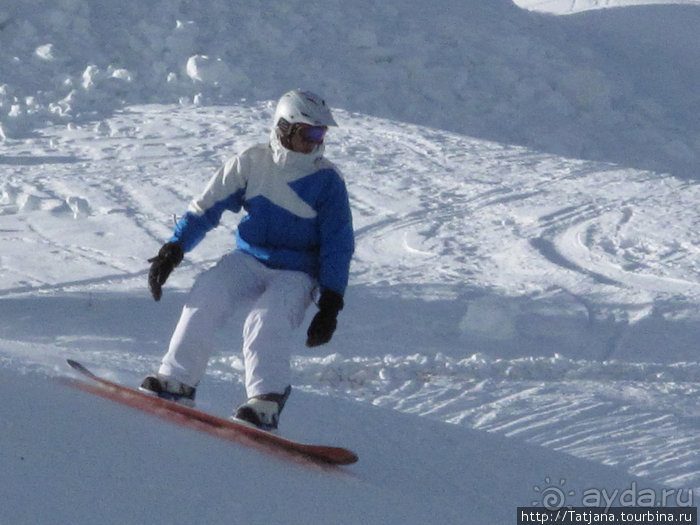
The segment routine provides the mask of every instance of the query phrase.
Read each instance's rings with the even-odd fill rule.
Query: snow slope
[[[325,1],[275,3],[273,8],[261,9],[259,3],[233,3],[225,0],[130,2],[103,1],[5,0],[0,8],[0,136],[23,137],[47,121],[61,123],[99,119],[125,103],[196,101],[205,103],[277,99],[282,86],[313,85],[339,108],[529,147],[566,156],[614,162],[696,178],[700,136],[697,86],[700,82],[700,44],[696,36],[700,15],[698,5],[648,6],[581,13],[573,17],[559,18],[521,10],[508,0],[441,0],[439,7],[421,2]]]
[[[362,457],[360,464],[344,469],[326,469],[259,454],[196,432],[169,426],[149,417],[43,380],[35,375],[20,376],[3,368],[0,374],[9,394],[0,411],[5,444],[1,453],[4,483],[0,487],[3,504],[0,514],[3,523],[24,524],[51,523],[241,523],[336,524],[513,523],[516,505],[529,505],[540,498],[533,485],[546,490],[550,475],[557,490],[561,476],[575,474],[578,487],[596,487],[609,493],[638,486],[663,492],[646,480],[632,478],[624,472],[485,433],[331,399],[297,393],[287,418],[287,432],[302,434],[303,426],[312,426],[314,436],[343,435],[343,442],[353,445]],[[336,414],[332,430],[322,428],[328,413]],[[25,417],[16,419],[17,408],[27,408]],[[568,495],[567,502],[580,501],[580,496]]]
[[[509,523],[516,507],[538,501],[547,480],[566,480],[569,504],[592,488],[622,491],[635,485],[647,488],[662,483],[680,490],[697,486],[697,408],[694,398],[699,371],[693,355],[697,332],[697,287],[692,281],[698,246],[684,199],[696,200],[695,186],[657,175],[559,158],[441,132],[337,111],[343,124],[327,146],[345,168],[357,218],[358,250],[348,302],[334,343],[318,351],[305,350],[300,338],[295,363],[296,392],[285,414],[284,432],[295,437],[347,445],[359,453],[362,461],[342,475],[311,471],[181,430],[47,382],[48,377],[66,375],[65,357],[80,359],[112,378],[132,385],[156,366],[193,276],[214,261],[233,238],[224,226],[211,234],[172,277],[162,303],[154,304],[145,289],[146,260],[169,233],[170,217],[207,178],[218,157],[263,134],[272,105],[220,108],[133,107],[104,122],[107,135],[91,126],[76,129],[44,128],[42,136],[11,145],[2,219],[2,376],[10,395],[0,418],[12,445],[3,453],[11,505],[2,509],[7,521],[37,523],[54,514],[80,524],[91,501],[104,501],[99,514],[107,522],[136,522],[146,507],[156,520],[183,522],[201,514],[221,523],[238,514],[255,523],[285,522],[312,523],[425,523],[430,516],[458,524],[468,511],[476,523]],[[235,323],[231,323],[200,392],[200,407],[225,415],[243,395]],[[622,245],[639,227],[654,235],[640,265],[623,270],[628,251],[606,252],[591,233],[587,246],[569,240],[583,221]],[[608,227],[613,201],[627,201],[629,230]],[[687,243],[674,245],[672,263],[656,259],[673,231],[682,231]],[[667,206],[657,220],[645,194],[653,190]],[[382,147],[357,131],[370,122],[384,140]],[[587,260],[597,253],[613,259],[593,272]],[[432,180],[435,191],[426,196],[424,183],[438,165],[444,177]],[[598,188],[607,175],[611,206],[605,206]],[[340,401],[341,397],[382,406],[382,410]],[[543,251],[532,239],[550,239],[551,251]],[[653,339],[674,345],[662,355]],[[228,129],[232,121],[242,128],[234,139]],[[431,418],[404,417],[388,407]],[[522,181],[514,174],[526,168],[531,176]],[[83,505],[65,505],[66,493]],[[260,492],[272,487],[274,504]],[[585,254],[568,253],[571,243]],[[484,181],[483,168],[494,173]]]
[[[571,14],[589,10],[609,8],[649,5],[660,5],[675,4],[679,5],[690,4],[700,4],[699,0],[675,0],[667,2],[656,0],[518,0],[514,3],[522,8],[536,11],[561,15]]]
[[[668,171],[697,164],[690,145],[690,163],[647,147],[651,136],[660,145],[694,144],[697,124],[682,111],[698,103],[685,78],[657,86],[642,69],[588,48],[585,74],[568,54],[580,51],[562,35],[625,46],[645,39],[648,65],[679,45],[695,12],[688,6],[624,9],[638,23],[663,14],[675,31],[629,35],[630,22],[603,12],[562,19],[523,12],[504,2],[472,8],[465,32],[441,15],[386,2],[361,24],[339,3],[327,2],[321,33],[304,36],[309,23],[283,5],[262,14],[238,6],[223,14],[223,3],[211,1],[207,12],[184,2],[160,3],[158,16],[136,5],[74,0],[28,7],[9,2],[0,38],[13,35],[12,44],[0,48],[4,99],[0,161],[0,373],[6,399],[0,408],[0,502],[0,523],[94,522],[219,523],[512,523],[517,506],[542,504],[546,494],[560,494],[573,505],[591,491],[672,488],[683,504],[700,485],[697,341],[700,337],[698,185],[694,178],[638,169],[654,161]],[[146,289],[147,260],[170,234],[173,214],[180,214],[224,158],[266,137],[276,96],[288,86],[311,84],[326,94],[342,126],[329,135],[327,152],[345,173],[354,209],[358,243],[345,310],[331,345],[307,350],[300,332],[294,357],[295,391],[283,416],[282,431],[293,437],[348,446],[360,454],[360,463],[334,472],[287,462],[162,423],[65,387],[54,379],[69,374],[64,359],[75,358],[112,379],[132,385],[156,367],[192,279],[234,244],[231,231],[239,218],[230,214],[170,278],[162,303],[154,304]],[[538,78],[568,79],[573,93],[599,96],[625,86],[654,95],[654,112],[636,99],[612,111],[589,112],[581,106],[540,119],[523,101],[550,103],[558,97],[509,98],[501,84],[516,67],[526,92]],[[225,331],[198,395],[202,409],[225,415],[243,397],[236,318]],[[468,41],[471,57],[488,56],[449,112],[428,112],[422,100],[453,101],[453,71],[466,71],[461,57]],[[634,152],[634,162],[611,163],[562,157],[543,142],[567,142],[567,134],[590,158],[621,161],[616,151]],[[333,32],[356,37],[340,40],[334,54],[347,57],[346,68],[324,68],[332,53],[319,44]],[[284,19],[298,22],[283,56],[273,39],[253,38],[264,28],[281,39]],[[278,65],[273,60],[295,64],[329,72],[315,82]],[[193,49],[226,59],[226,68],[201,69],[205,59],[186,59]],[[235,15],[247,21],[239,39],[220,39]],[[239,93],[227,82],[240,65],[251,80]],[[163,84],[159,63],[186,68]],[[516,59],[498,55],[518,42],[529,45]],[[417,41],[441,23],[439,36],[417,51]],[[21,77],[5,77],[6,68],[26,62]],[[486,115],[471,113],[485,99],[494,99]],[[613,77],[593,75],[596,85],[588,85],[590,71],[617,72]],[[619,133],[620,117],[640,127]],[[176,56],[159,48],[169,34]],[[415,74],[400,76],[410,56]],[[682,48],[687,58],[698,52],[696,44]],[[67,79],[75,92],[65,101]],[[82,75],[90,62],[101,68]]]

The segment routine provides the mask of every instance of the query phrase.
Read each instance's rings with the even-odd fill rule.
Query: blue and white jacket
[[[354,249],[354,238],[351,212],[345,183],[337,168],[323,157],[323,144],[310,154],[297,153],[284,148],[273,130],[270,142],[251,147],[226,162],[215,174],[200,197],[192,201],[187,212],[178,222],[170,241],[182,242],[185,252],[192,250],[204,237],[206,233],[217,226],[224,211],[240,212],[242,208],[248,213],[238,225],[236,250],[249,254],[271,268],[302,271],[317,279],[321,287],[343,294],[347,285],[350,262]]]

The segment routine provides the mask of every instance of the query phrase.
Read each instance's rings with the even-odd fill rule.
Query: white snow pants
[[[204,374],[218,332],[233,313],[242,307],[249,310],[243,329],[243,355],[245,367],[245,384],[248,397],[269,393],[282,393],[290,383],[290,333],[302,323],[306,310],[312,301],[316,281],[304,272],[270,269],[251,256],[240,252],[232,252],[224,257],[213,267],[198,277],[189,295],[171,339],[167,354],[163,358],[159,373],[195,387]]]

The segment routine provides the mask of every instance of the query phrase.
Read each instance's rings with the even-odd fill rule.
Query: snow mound
[[[632,488],[663,494],[663,489],[648,480],[632,477],[612,467],[598,465],[507,438],[385,410],[298,393],[285,421],[285,431],[307,439],[339,442],[356,450],[362,459],[357,464],[341,469],[330,469],[278,458],[167,423],[148,415],[69,388],[36,372],[18,374],[13,364],[0,359],[0,379],[6,388],[5,402],[0,407],[0,425],[4,444],[0,457],[6,482],[0,485],[0,521],[14,524],[57,523],[187,523],[310,524],[367,525],[445,523],[512,523],[518,506],[542,505],[551,479],[567,484],[562,503],[577,505],[591,488],[615,497]],[[336,414],[332,430],[322,423],[329,414]],[[683,502],[690,496],[682,491]],[[21,408],[23,417],[14,417]]]
[[[439,128],[502,142],[515,143],[573,157],[603,160],[696,178],[700,148],[697,87],[700,82],[700,41],[696,38],[700,9],[696,6],[654,6],[586,13],[573,17],[555,18],[525,11],[505,0],[487,4],[451,0],[438,11],[418,3],[332,2],[284,2],[262,12],[254,5],[224,1],[135,3],[106,0],[36,1],[29,7],[19,0],[8,0],[0,12],[0,138],[24,137],[47,122],[68,123],[101,119],[129,103],[229,104],[244,99],[257,101],[275,99],[292,86],[318,89],[335,107]]]

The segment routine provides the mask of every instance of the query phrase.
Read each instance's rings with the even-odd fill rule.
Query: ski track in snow
[[[571,0],[567,1],[557,0],[515,0],[516,5],[525,9],[533,10],[562,15],[577,13],[584,11],[591,10],[631,6],[665,4],[673,3],[678,4],[700,4],[700,0],[675,0],[672,2],[665,2],[658,0]]]
[[[435,130],[337,111],[343,126],[329,135],[327,153],[346,175],[355,216],[357,245],[346,309],[334,342],[320,354],[301,351],[295,358],[295,383],[303,390],[337,395],[514,437],[602,463],[612,463],[671,486],[700,487],[700,407],[696,403],[700,373],[695,354],[700,336],[698,266],[700,243],[696,206],[700,198],[697,183],[606,164],[573,160]],[[63,357],[98,358],[119,378],[151,372],[164,348],[184,293],[195,275],[234,245],[231,231],[238,218],[230,214],[172,276],[162,305],[150,304],[145,283],[147,260],[170,234],[173,213],[183,213],[190,198],[200,191],[220,162],[243,147],[265,139],[273,105],[218,107],[135,106],[95,125],[45,128],[34,139],[6,141],[0,202],[0,291],[8,324],[0,329],[0,349],[6,358],[55,374]],[[208,371],[212,380],[240,385],[241,358],[224,343]]]

